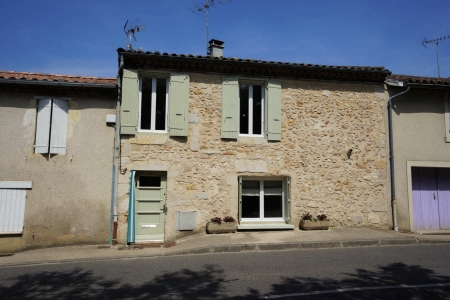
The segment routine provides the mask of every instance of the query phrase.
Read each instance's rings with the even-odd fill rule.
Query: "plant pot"
[[[301,220],[300,223],[300,229],[303,230],[326,230],[329,228],[330,224],[330,220],[318,221],[305,220]]]
[[[222,222],[221,224],[209,222],[206,227],[207,233],[211,234],[230,233],[235,233],[237,230],[237,226],[236,222]]]

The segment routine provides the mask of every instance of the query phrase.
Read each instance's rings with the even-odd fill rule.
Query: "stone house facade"
[[[2,139],[0,146],[0,253],[47,246],[92,243],[107,243],[109,233],[109,217],[111,193],[111,170],[114,140],[114,128],[106,123],[107,114],[115,115],[116,97],[116,79],[18,72],[10,72],[0,71],[0,135]]]
[[[435,78],[401,75],[391,75],[386,79],[387,92],[392,104],[392,155],[394,159],[394,188],[393,192],[396,204],[397,225],[399,230],[423,232],[450,230],[450,134],[449,107],[450,78]]]
[[[388,159],[386,151],[385,98],[384,80],[391,73],[382,67],[359,67],[311,65],[173,54],[118,49],[120,66],[119,89],[121,100],[121,136],[120,173],[118,181],[118,242],[130,242],[171,240],[190,234],[204,232],[207,222],[214,217],[232,216],[239,221],[238,230],[253,229],[297,229],[302,215],[309,212],[313,215],[327,213],[333,227],[368,226],[378,228],[389,228],[391,215],[388,201]]]

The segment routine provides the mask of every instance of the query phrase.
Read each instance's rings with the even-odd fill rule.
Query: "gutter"
[[[80,87],[88,87],[93,88],[91,87],[100,88],[116,88],[116,84],[104,84],[88,83],[66,82],[62,82],[40,81],[22,80],[12,79],[14,80],[8,79],[0,79],[0,83],[12,83],[16,84],[37,85],[59,86]]]
[[[120,61],[117,76],[117,91],[116,114],[115,134],[114,151],[114,158],[112,180],[111,210],[110,217],[110,238],[109,242],[112,246],[117,244],[118,210],[117,212],[118,195],[118,179],[120,156],[120,129],[121,125],[120,118],[121,88],[121,79],[120,74],[123,69],[124,65],[124,61],[123,54],[119,56]]]
[[[394,157],[393,138],[392,127],[393,129],[392,118],[392,101],[393,99],[407,93],[410,89],[409,85],[406,90],[393,96],[389,98],[388,105],[388,117],[389,139],[389,150],[390,164],[391,194],[392,214],[394,231],[398,231],[398,227],[396,207],[395,179],[394,168]],[[395,82],[386,82],[387,85],[394,86],[404,86],[404,83],[401,81],[397,81]]]

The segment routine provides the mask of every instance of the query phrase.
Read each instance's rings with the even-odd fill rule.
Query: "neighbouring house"
[[[238,230],[259,229],[297,229],[301,216],[306,213],[328,215],[333,227],[363,226],[387,228],[392,224],[388,193],[388,168],[385,95],[384,81],[391,72],[382,67],[330,66],[228,58],[223,55],[224,43],[213,39],[210,43],[210,56],[185,55],[118,49],[120,75],[118,83],[121,100],[120,137],[121,141],[120,170],[118,182],[118,241],[123,242],[165,241],[204,231],[207,222],[214,217],[232,216],[239,220]]]
[[[0,252],[9,252],[36,247],[88,243],[106,243],[110,232],[111,190],[114,143],[114,128],[116,100],[116,79],[18,72],[0,71],[0,135],[2,141],[0,145]]]
[[[396,199],[396,211],[399,230],[417,231],[450,230],[450,131],[449,112],[450,78],[434,78],[403,75],[390,75],[386,81],[387,90],[392,103],[392,142],[393,150],[391,154],[394,160],[394,175],[393,194]],[[404,94],[394,97],[405,90]]]

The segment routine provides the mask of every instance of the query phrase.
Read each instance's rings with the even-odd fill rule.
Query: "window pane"
[[[140,113],[141,119],[140,128],[143,129],[150,130],[151,128],[151,106],[152,84],[152,78],[143,78],[142,81],[142,86],[141,105],[141,109]]]
[[[267,195],[282,195],[282,181],[264,181],[264,194]]]
[[[259,198],[260,192],[260,181],[253,181],[245,180],[243,181],[242,182],[242,195],[249,196],[258,196]]]
[[[147,176],[140,176],[139,179],[139,186],[142,187],[160,187],[161,185],[161,177]]]
[[[260,85],[253,85],[253,134],[262,134],[262,86]]]
[[[155,130],[165,130],[166,128],[166,84],[167,80],[166,79],[158,78],[157,80],[156,97],[156,117]]]
[[[279,218],[283,217],[282,210],[282,196],[272,196],[264,195],[264,218],[272,218],[279,217]]]
[[[242,196],[242,218],[259,218],[260,216],[260,197],[258,196]]]
[[[240,111],[239,109],[240,115],[239,132],[242,134],[247,134],[249,133],[248,129],[249,125],[249,114],[248,116],[249,110],[249,86],[246,84],[241,84],[240,87],[240,92],[239,96],[240,100]]]

